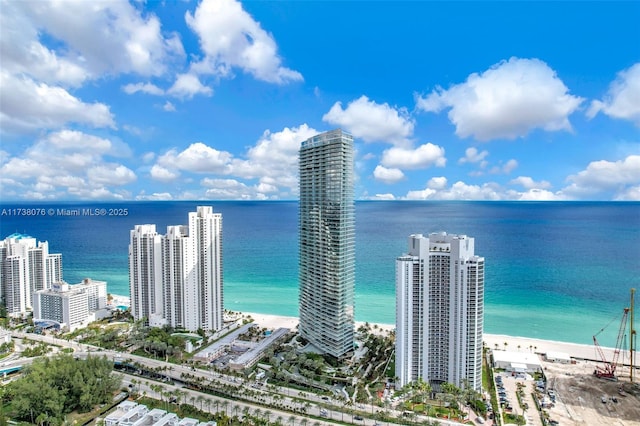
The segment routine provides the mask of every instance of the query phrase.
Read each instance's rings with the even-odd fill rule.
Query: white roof
[[[537,354],[525,352],[517,352],[494,350],[493,352],[494,362],[498,363],[517,364],[534,365],[541,366],[541,362]]]

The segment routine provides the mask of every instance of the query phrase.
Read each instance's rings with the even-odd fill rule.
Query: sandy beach
[[[593,344],[579,344],[514,336],[490,334],[484,333],[484,341],[487,347],[494,349],[525,352],[534,352],[540,354],[544,354],[550,352],[559,352],[568,354],[571,358],[590,360],[599,360],[598,355]],[[243,312],[243,315],[250,315],[259,326],[271,329],[285,327],[293,329],[298,323],[298,318],[257,313]],[[395,325],[385,324],[379,324],[369,323],[373,331],[379,330],[383,334],[395,329]],[[603,351],[608,358],[612,356],[614,349],[603,347]],[[356,322],[356,329],[366,323],[362,322]]]
[[[559,352],[568,354],[571,358],[590,360],[599,360],[598,355],[593,344],[580,344],[514,336],[484,333],[484,341],[486,346],[492,349],[527,352],[534,352],[540,354],[551,352]],[[292,329],[298,326],[298,317],[282,316],[250,312],[240,312],[243,316],[250,315],[259,326],[270,329],[283,327]],[[387,333],[396,327],[391,324],[378,324],[370,323],[373,332]],[[114,295],[111,304],[117,306],[130,306],[130,300],[127,296]],[[609,359],[613,354],[614,349],[603,347],[603,351]],[[365,322],[356,322],[356,329],[365,324]]]

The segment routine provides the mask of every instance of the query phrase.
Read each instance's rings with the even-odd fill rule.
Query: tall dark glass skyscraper
[[[353,174],[354,162],[353,137],[340,130],[333,130],[315,136],[303,142],[299,154],[300,186],[299,226],[300,334],[322,353],[340,357],[353,350],[354,332],[355,243],[354,182]]]

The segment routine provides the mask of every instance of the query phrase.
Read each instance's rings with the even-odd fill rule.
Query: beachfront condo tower
[[[212,206],[198,206],[196,212],[189,213],[189,237],[193,259],[193,265],[190,273],[184,278],[183,308],[184,328],[195,331],[198,327],[204,330],[220,330],[223,325],[223,286],[222,241],[222,213],[214,213]]]
[[[154,324],[163,317],[162,274],[162,237],[157,233],[155,224],[134,225],[136,226],[130,232],[130,239],[128,252],[129,260],[129,274],[131,314],[135,320],[144,320],[145,324]]]
[[[303,142],[299,152],[300,195],[299,208],[299,279],[300,283],[299,332],[318,352],[339,358],[353,351],[354,335],[355,240],[354,173],[354,149],[352,136],[340,130],[333,130],[315,136]]]
[[[470,388],[480,392],[482,383],[482,358],[484,291],[484,258],[474,255],[474,239],[464,235],[451,235],[444,233],[432,233],[428,237],[421,234],[410,235],[408,239],[408,253],[396,258],[396,376],[400,387],[421,378],[437,391],[442,383],[448,382],[462,388]]]
[[[168,225],[166,234],[161,236],[156,233],[154,225],[138,225],[132,230],[129,250],[131,303],[133,317],[137,320],[144,319],[149,325],[156,326],[168,325],[194,331],[201,329],[207,331],[220,330],[223,325],[223,281],[222,258],[222,215],[214,212],[211,206],[198,206],[196,212],[189,212],[189,225]]]
[[[25,315],[33,306],[33,294],[37,291],[50,289],[53,284],[62,280],[62,259],[61,254],[49,253],[49,247],[48,242],[40,242],[30,236],[18,233],[13,233],[0,242],[0,298],[6,309],[9,316],[18,317]]]

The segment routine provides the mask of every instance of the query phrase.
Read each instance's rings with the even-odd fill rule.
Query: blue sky
[[[356,141],[356,195],[358,199],[565,200],[640,200],[640,2],[492,2],[276,1],[242,2],[222,0],[160,2],[94,1],[0,1],[0,197],[5,200],[65,200],[296,199],[298,195],[297,159],[300,142],[317,133],[339,127],[353,134]]]

